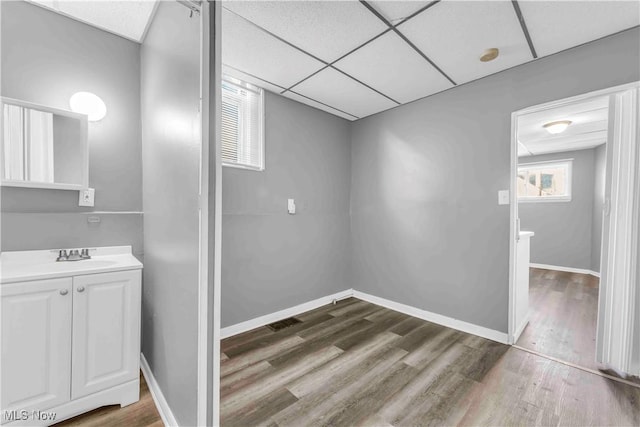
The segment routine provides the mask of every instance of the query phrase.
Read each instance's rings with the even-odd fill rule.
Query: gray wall
[[[199,255],[199,176],[201,141],[199,132],[200,74],[200,32],[198,14],[191,18],[189,9],[176,2],[159,2],[157,11],[141,50],[141,62],[143,137],[143,203],[145,215],[144,230],[145,263],[142,302],[142,351],[179,425],[196,425]]]
[[[69,96],[78,91],[90,91],[101,97],[107,105],[107,115],[102,121],[89,124],[90,167],[90,186],[96,189],[95,208],[78,208],[78,191],[27,189],[5,187],[1,188],[2,214],[2,250],[23,250],[78,246],[133,245],[135,254],[142,254],[140,95],[140,45],[130,41],[22,1],[1,2],[1,75],[0,92],[5,96],[69,110]],[[99,211],[102,223],[90,224],[86,221],[89,212]]]
[[[518,211],[522,230],[533,231],[535,235],[530,244],[531,255],[530,260],[534,263],[591,270],[592,257],[592,241],[595,179],[595,149],[584,150],[523,157],[519,158],[519,164],[565,159],[573,159],[572,174],[572,200],[567,202],[527,202],[518,204]]]
[[[591,257],[591,271],[600,272],[601,251],[602,239],[602,233],[603,209],[605,198],[606,166],[606,145],[601,145],[595,149],[594,160],[595,175],[594,184],[594,196],[592,230]]]
[[[222,327],[270,313],[350,288],[349,271],[349,202],[350,166],[349,122],[344,120],[266,91],[266,171],[259,172],[223,167],[222,282]],[[287,213],[287,198],[296,198],[297,214],[292,216]]]
[[[509,250],[509,207],[497,205],[497,190],[510,188],[510,113],[525,107],[626,83],[640,79],[640,30],[636,28],[547,57],[355,122],[352,127],[352,177],[351,198],[353,285],[354,289],[507,333]]]

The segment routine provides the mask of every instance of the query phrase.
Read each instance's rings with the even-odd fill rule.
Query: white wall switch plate
[[[509,190],[500,190],[498,193],[498,204],[501,205],[509,205],[510,201],[510,199]]]
[[[292,215],[293,215],[296,213],[296,209],[295,200],[293,199],[288,199],[288,213]]]
[[[87,188],[89,189],[84,189],[79,191],[79,206],[85,206],[92,207],[94,206],[95,194],[95,189],[91,188]]]

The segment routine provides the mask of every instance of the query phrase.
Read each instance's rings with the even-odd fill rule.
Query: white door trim
[[[202,261],[208,263],[209,271],[214,276],[207,282],[212,283],[212,302],[209,307],[208,320],[214,329],[209,335],[213,341],[209,347],[211,354],[207,353],[207,357],[211,364],[209,371],[208,382],[211,386],[211,393],[207,402],[211,409],[211,418],[206,425],[220,425],[220,361],[221,315],[222,217],[222,173],[221,150],[221,104],[222,58],[221,54],[222,18],[222,7],[220,1],[208,1],[206,7],[208,18],[206,22],[207,26],[207,71],[210,77],[205,99],[208,111],[208,117],[213,117],[207,124],[210,151],[208,157],[209,171],[214,177],[214,189],[209,188],[209,194],[213,196],[213,200],[208,200],[209,208],[213,202],[213,212],[209,209],[208,214],[209,222],[213,218],[213,234],[210,227],[203,239],[213,252],[207,259]]]
[[[640,222],[638,213],[640,207],[640,152],[638,145],[638,93],[640,89],[632,89],[612,95],[610,105],[614,108],[610,115],[609,146],[607,164],[611,166],[611,172],[606,175],[610,178],[608,190],[609,208],[605,215],[605,230],[609,230],[603,238],[603,262],[598,316],[597,351],[597,361],[604,366],[619,372],[640,376],[640,361],[633,359],[634,339],[638,339],[635,325],[638,270],[638,237]]]
[[[508,316],[508,325],[507,344],[514,344],[519,334],[517,330],[520,326],[516,324],[516,296],[517,272],[516,268],[517,252],[517,246],[519,239],[519,228],[517,194],[517,183],[515,177],[517,176],[518,164],[517,119],[519,114],[515,111],[511,116],[511,131],[510,158],[511,159],[509,196],[510,216],[509,239],[509,293]]]
[[[210,143],[209,126],[209,45],[209,5],[207,1],[200,4],[199,20],[200,26],[200,103],[199,108],[200,116],[201,149],[200,164],[199,215],[200,236],[199,241],[199,274],[198,297],[198,330],[197,353],[197,388],[196,415],[197,425],[207,425],[207,411],[209,399],[208,387],[209,335],[209,235],[209,147]]]
[[[511,114],[511,142],[510,147],[511,151],[510,200],[510,239],[509,244],[510,248],[509,255],[509,302],[508,321],[509,341],[512,345],[516,335],[515,312],[516,260],[516,255],[518,235],[518,211],[516,178],[518,165],[517,148],[517,119],[521,115],[548,110],[599,97],[616,95],[640,87],[640,82],[634,82],[592,92],[525,108],[514,112]],[[601,272],[604,271],[604,265]]]
[[[221,173],[220,150],[220,104],[221,52],[221,7],[219,2],[199,1],[201,33],[201,99],[200,106],[202,144],[201,148],[199,217],[200,225],[198,321],[198,339],[197,418],[197,425],[219,425],[220,309],[221,282],[220,278],[221,258]]]

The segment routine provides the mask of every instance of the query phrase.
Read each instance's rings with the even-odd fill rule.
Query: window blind
[[[225,78],[222,83],[222,143],[221,152],[223,164],[258,170],[264,170],[263,102],[263,90],[235,79]]]

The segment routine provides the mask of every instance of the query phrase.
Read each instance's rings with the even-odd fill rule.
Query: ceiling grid
[[[518,2],[517,0],[512,0],[512,4],[521,26],[522,30],[524,34],[530,49],[532,55],[535,60],[538,57],[529,32]]]
[[[558,52],[584,44],[640,25],[640,2],[633,0],[520,1],[516,0],[307,0],[303,1],[261,0],[223,0],[223,69],[232,76],[349,120],[355,120],[390,109]],[[156,0],[116,0],[105,2],[93,2],[66,0],[26,0],[34,4],[139,43],[143,40],[157,4]],[[489,61],[479,61],[487,52],[498,55]]]
[[[455,86],[456,84],[454,80],[452,79],[426,55],[402,33],[383,16],[372,6],[368,2],[364,0],[359,0],[371,13],[383,22],[401,38],[413,49],[421,56],[432,66],[439,72]],[[411,18],[405,18],[398,26],[408,21]],[[417,12],[414,16],[418,16]]]
[[[526,8],[516,0],[498,1],[459,1],[453,0],[411,1],[359,0],[337,2],[305,1],[240,1],[226,0],[223,6],[225,13],[233,13],[271,37],[317,61],[318,66],[291,82],[276,76],[269,78],[259,69],[248,70],[226,62],[223,17],[223,63],[234,66],[240,72],[253,78],[255,84],[266,83],[273,91],[353,121],[495,73],[555,52],[545,46],[541,54],[537,43],[549,43],[549,25],[540,24],[540,16],[555,7],[546,1],[526,2]],[[604,29],[574,31],[574,28],[562,28],[562,33],[577,32],[573,46],[564,46],[562,50],[639,25],[638,2],[622,1],[618,5],[591,7],[599,13],[599,21],[608,15],[605,9],[609,8],[614,21]],[[501,51],[497,61],[482,64],[479,59],[484,50],[495,47]],[[267,58],[265,53],[260,59],[286,64],[290,57]],[[253,40],[245,40],[246,54],[251,55]],[[359,5],[369,16],[363,16],[353,5]],[[626,15],[636,19],[621,19]],[[383,25],[377,27],[371,20]],[[290,66],[298,69],[294,61]]]
[[[233,13],[258,29],[309,56],[325,64],[325,67],[307,76],[303,79],[286,89],[284,92],[288,91],[313,76],[324,70],[325,68],[330,67],[343,74],[347,77],[354,80],[364,86],[386,98],[398,105],[402,104],[391,97],[372,87],[343,71],[333,66],[333,64],[350,53],[348,53],[339,58],[331,63],[329,63],[307,51],[274,34],[268,30],[236,13],[232,10],[225,8],[229,12]],[[383,34],[390,30],[386,30],[378,35],[352,50],[352,52],[358,49]]]

